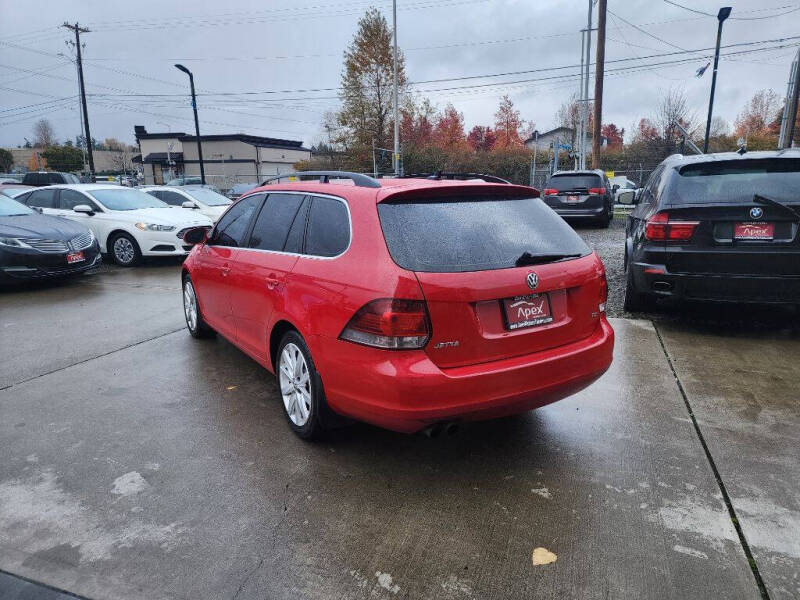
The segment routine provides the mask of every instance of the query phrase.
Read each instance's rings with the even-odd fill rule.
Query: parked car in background
[[[422,179],[376,179],[353,173],[309,172],[318,179],[259,186],[230,206],[211,231],[190,230],[184,241],[197,244],[182,267],[184,306],[188,331],[197,338],[217,331],[277,376],[288,424],[300,437],[311,438],[321,433],[335,413],[403,432],[452,430],[458,420],[476,420],[523,412],[554,402],[589,385],[611,365],[614,333],[605,316],[607,287],[603,263],[570,227],[543,203],[535,189],[508,184]],[[355,185],[327,183],[332,178],[350,178]]]
[[[65,219],[44,215],[4,195],[0,195],[0,284],[14,281],[74,275],[95,267],[100,263],[100,248],[91,230],[84,226]]]
[[[0,181],[4,182],[13,183],[21,183],[24,176],[24,173],[0,173]]]
[[[184,244],[182,239],[183,231],[192,227],[213,225],[208,218],[195,212],[173,210],[166,204],[154,197],[139,190],[112,184],[75,184],[40,188],[22,195],[18,199],[26,205],[39,208],[47,215],[61,216],[81,223],[91,229],[98,240],[102,251],[111,255],[114,261],[121,266],[131,266],[137,264],[143,256],[182,256],[187,254],[192,247]]]
[[[625,256],[626,281],[625,310],[634,311],[652,308],[657,298],[669,297],[715,301],[799,304],[800,295],[800,152],[796,150],[766,152],[728,153],[692,156],[673,155],[659,165],[633,200],[635,207],[627,220]]]
[[[639,188],[636,183],[624,176],[616,176],[609,179],[612,186],[612,191],[614,195],[614,200],[615,204],[619,203],[620,194],[629,191],[634,191]]]
[[[608,227],[613,219],[613,198],[612,187],[604,172],[600,169],[585,171],[560,171],[553,174],[549,179],[542,193],[542,197],[545,203],[561,216],[567,219],[590,219],[596,221],[603,227]]]
[[[197,176],[182,176],[171,179],[165,185],[170,186],[197,185],[201,185],[202,183],[201,177]]]
[[[22,181],[23,184],[36,187],[58,184],[75,184],[80,183],[80,179],[75,175],[71,173],[51,172],[40,171],[38,172],[26,172]]]
[[[215,222],[233,201],[208,186],[192,186],[175,187],[163,186],[147,186],[138,188],[156,197],[172,207],[195,210],[208,217]]]
[[[26,191],[34,189],[33,186],[29,186],[21,184],[17,182],[11,183],[0,183],[0,192],[12,198]]]

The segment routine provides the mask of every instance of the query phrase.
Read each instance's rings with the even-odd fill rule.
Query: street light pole
[[[196,97],[193,75],[186,67],[180,64],[174,64],[175,67],[189,76],[195,125],[197,144],[198,156],[200,168],[201,183],[205,185],[206,183],[201,143],[197,108]]]
[[[393,92],[394,100],[394,153],[395,173],[398,177],[403,175],[403,170],[402,161],[400,153],[399,130],[399,116],[398,93],[398,51],[397,28],[397,13],[396,0],[393,0],[393,80],[394,88]]]
[[[732,7],[722,7],[718,13],[718,26],[715,55],[708,112],[707,123],[704,142],[703,153],[708,153],[709,147],[709,141],[712,117],[716,82],[717,76],[719,57],[721,38],[723,23],[729,16],[732,10]]]

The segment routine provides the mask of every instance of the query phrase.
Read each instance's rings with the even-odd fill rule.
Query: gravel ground
[[[596,251],[605,265],[609,289],[609,295],[607,305],[607,314],[612,317],[622,316],[625,284],[624,265],[625,216],[616,215],[609,228],[600,228],[593,225],[572,224],[575,229],[587,243],[591,247]]]

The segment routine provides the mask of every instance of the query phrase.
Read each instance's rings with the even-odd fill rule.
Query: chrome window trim
[[[237,247],[238,250],[275,254],[279,255],[294,256],[316,260],[331,260],[339,258],[348,252],[352,244],[352,239],[353,235],[352,228],[352,219],[348,203],[344,198],[328,194],[312,192],[293,191],[286,191],[277,190],[266,192],[256,192],[268,194],[277,193],[307,196],[313,199],[313,197],[321,197],[339,201],[344,204],[347,212],[349,231],[349,235],[348,244],[342,252],[334,256],[330,257],[300,253],[244,247]]]

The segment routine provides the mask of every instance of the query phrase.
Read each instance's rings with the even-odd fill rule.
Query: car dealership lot
[[[0,570],[91,598],[502,598],[545,597],[610,598],[761,597],[713,470],[690,417],[691,408],[771,599],[800,596],[800,412],[795,395],[800,374],[800,346],[795,329],[761,312],[765,326],[748,327],[741,313],[708,325],[669,309],[665,318],[613,318],[616,334],[615,363],[598,382],[574,397],[520,417],[464,425],[456,436],[433,438],[396,434],[361,424],[335,432],[322,443],[303,443],[286,426],[274,378],[224,340],[195,341],[184,330],[178,262],[151,262],[136,270],[109,267],[72,282],[0,292],[4,357],[0,369]],[[611,230],[578,229],[609,264],[610,304],[618,291],[613,249],[622,247],[617,223]],[[534,566],[531,553],[541,547],[557,555],[555,563]]]

